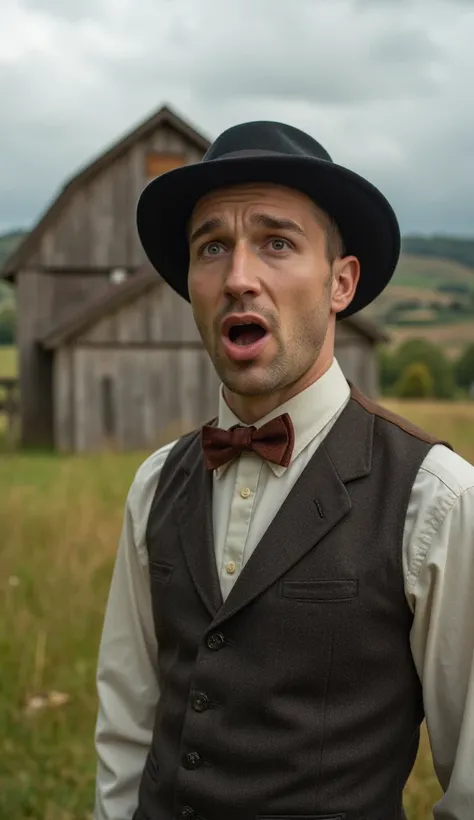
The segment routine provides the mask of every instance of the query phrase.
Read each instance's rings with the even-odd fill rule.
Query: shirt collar
[[[255,423],[255,427],[259,428],[272,419],[284,413],[289,413],[293,424],[295,433],[295,442],[290,465],[304,449],[324,428],[338,412],[350,397],[350,387],[335,357],[330,367],[321,377],[308,387],[275,409]],[[219,392],[219,408],[217,426],[223,429],[229,429],[236,425],[250,426],[241,421],[231,410],[224,399],[222,385]],[[287,468],[268,462],[275,475],[280,476],[285,472]],[[229,465],[227,464],[215,471],[216,476],[221,477]]]

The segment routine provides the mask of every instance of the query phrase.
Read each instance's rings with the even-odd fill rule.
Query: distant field
[[[434,289],[441,285],[452,284],[458,284],[466,286],[474,293],[474,269],[449,260],[432,257],[425,257],[406,254],[402,254],[393,279],[393,284],[426,289]]]
[[[15,378],[17,375],[18,366],[17,365],[17,351],[15,347],[4,347],[0,346],[0,378]]]
[[[37,456],[18,454],[0,458],[0,532],[4,533],[0,555],[0,595],[3,607],[0,628],[0,816],[9,820],[88,820],[92,806],[95,771],[93,736],[96,711],[95,668],[102,621],[121,524],[125,497],[135,471],[147,453],[81,457]],[[438,436],[448,438],[461,454],[474,461],[473,404],[384,402]],[[404,796],[410,820],[431,820],[433,805],[441,793],[432,766],[427,736],[424,731],[419,755]]]

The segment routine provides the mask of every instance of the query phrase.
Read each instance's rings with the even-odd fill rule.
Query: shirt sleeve
[[[172,445],[168,445],[144,463],[138,472],[130,490],[125,507],[123,523],[106,609],[98,657],[97,676],[98,710],[95,734],[97,765],[94,820],[131,820],[137,807],[139,786],[146,759],[151,743],[156,707],[159,697],[157,666],[158,649],[153,621],[145,539],[146,523],[161,467]]]
[[[411,640],[413,658],[422,683],[426,720],[435,770],[444,794],[434,809],[434,820],[465,820],[474,816],[474,468],[444,447],[445,454],[437,450],[436,458],[444,459],[437,470],[431,466],[421,472],[413,491],[406,528],[406,580],[407,596],[414,613]]]

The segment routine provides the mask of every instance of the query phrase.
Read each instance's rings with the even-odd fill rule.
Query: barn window
[[[150,180],[166,172],[186,164],[186,158],[183,154],[161,153],[151,152],[146,157],[146,177]]]
[[[101,382],[101,397],[102,419],[102,425],[103,433],[106,438],[111,438],[115,435],[116,431],[115,400],[114,391],[114,382],[111,376],[103,376]]]
[[[127,270],[124,268],[114,268],[110,273],[110,281],[114,284],[120,284],[127,279]]]

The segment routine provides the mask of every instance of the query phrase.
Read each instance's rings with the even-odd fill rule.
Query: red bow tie
[[[289,465],[294,445],[294,429],[289,415],[286,413],[268,422],[258,429],[254,426],[248,427],[237,426],[226,430],[207,425],[202,428],[202,442],[206,466],[208,470],[213,470],[225,464],[244,452],[253,451],[266,460],[285,467]]]

